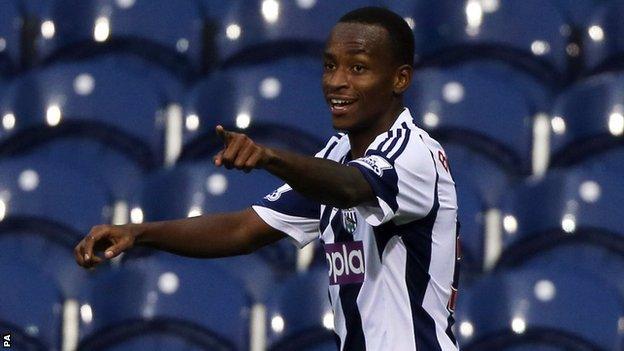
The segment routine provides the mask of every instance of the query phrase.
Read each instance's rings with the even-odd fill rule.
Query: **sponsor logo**
[[[349,209],[342,210],[342,216],[343,226],[346,231],[351,234],[354,232],[357,226],[357,218],[355,210],[353,208]]]
[[[266,199],[270,201],[276,201],[280,198],[282,194],[288,191],[292,190],[292,189],[288,184],[284,184],[270,194],[266,195],[265,198]]]
[[[339,285],[356,283],[360,283],[364,282],[365,270],[364,253],[362,241],[355,241],[351,242],[333,243],[324,245],[325,253],[329,268],[329,285]]]
[[[391,164],[384,158],[378,155],[373,155],[355,160],[355,161],[372,170],[376,174],[381,177],[384,170],[391,169],[393,168]]]

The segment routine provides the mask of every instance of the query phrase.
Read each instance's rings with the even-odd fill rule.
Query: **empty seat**
[[[485,2],[473,0],[460,1],[445,0],[432,2],[428,1],[416,2],[417,6],[414,17],[417,25],[416,42],[422,53],[422,63],[441,63],[488,57],[497,59],[521,68],[545,80],[556,84],[566,70],[568,58],[565,50],[569,39],[560,30],[565,23],[563,16],[552,3],[539,0],[517,1],[497,1]]]
[[[51,30],[43,30],[38,45],[41,55],[46,59],[72,58],[88,56],[104,52],[117,51],[133,53],[161,64],[178,73],[181,77],[190,78],[203,67],[202,56],[204,48],[204,24],[201,9],[195,0],[183,0],[174,2],[158,2],[146,0],[131,1],[61,0],[54,0],[42,16],[42,21],[54,24]]]
[[[563,271],[574,272],[594,277],[601,280],[606,285],[610,285],[619,290],[620,295],[624,298],[624,280],[620,279],[624,268],[624,253],[618,251],[605,246],[599,247],[590,243],[578,242],[569,242],[563,245],[559,245],[543,251],[520,262],[516,262],[516,267],[535,269],[546,269],[550,271]],[[506,269],[512,266],[511,261],[509,265],[499,265],[496,269]]]
[[[87,271],[76,264],[73,252],[73,248],[81,238],[72,231],[65,231],[60,228],[49,227],[49,228],[36,227],[28,228],[29,224],[34,224],[35,220],[23,221],[20,226],[9,219],[10,224],[0,222],[0,245],[3,249],[2,258],[11,261],[22,262],[39,269],[52,280],[52,284],[57,287],[64,298],[79,298],[81,294],[88,275]]]
[[[315,152],[322,147],[321,143],[335,133],[332,127],[331,115],[323,96],[320,85],[322,73],[322,65],[319,59],[300,57],[281,59],[260,64],[231,67],[222,71],[215,72],[211,77],[200,83],[189,93],[185,105],[185,112],[187,116],[187,128],[191,119],[194,129],[185,131],[185,139],[202,138],[206,143],[217,138],[214,129],[217,124],[221,124],[225,127],[241,131],[261,131],[257,134],[270,135],[274,138],[288,140],[300,149],[312,144]]]
[[[553,167],[569,166],[585,161],[589,158],[599,156],[600,153],[620,147],[624,130],[624,75],[606,73],[599,75],[593,76],[572,86],[559,95],[555,101],[552,108],[551,163]]]
[[[618,340],[618,322],[623,312],[623,301],[616,291],[590,276],[586,276],[575,272],[524,269],[501,272],[487,276],[460,294],[456,311],[459,343],[466,350],[506,350],[510,346],[538,344],[568,350],[617,350]]]
[[[166,342],[171,346],[186,344],[195,345],[193,349],[228,350],[243,350],[248,343],[249,312],[250,301],[241,282],[207,260],[186,259],[162,253],[126,262],[120,267],[103,270],[92,282],[93,289],[89,304],[92,310],[92,320],[90,324],[83,323],[83,337],[78,350],[106,349],[110,347],[129,350],[128,342],[137,350],[147,350],[164,339],[174,339],[176,343]]]
[[[152,167],[162,155],[166,110],[170,100],[166,91],[157,85],[158,81],[136,70],[134,66],[126,67],[126,61],[111,57],[103,57],[97,59],[56,65],[32,72],[13,81],[5,94],[2,104],[2,111],[5,129],[1,134],[4,140],[0,149],[5,155],[29,149],[33,146],[54,138],[70,136],[94,139],[127,155],[144,168]]]
[[[329,36],[331,30],[341,16],[352,10],[360,7],[379,4],[377,0],[356,0],[345,2],[338,2],[329,0],[307,1],[297,1],[255,0],[251,1],[238,0],[230,1],[221,9],[216,10],[218,18],[216,42],[221,60],[226,60],[237,62],[259,60],[273,57],[278,55],[308,54],[319,57],[326,40]],[[215,7],[208,5],[209,10]]]
[[[413,114],[416,123],[426,129],[443,144],[448,142],[459,143],[496,161],[511,174],[525,174],[529,168],[532,142],[532,127],[533,117],[540,112],[539,103],[529,95],[526,83],[523,79],[506,79],[502,73],[488,73],[486,69],[479,69],[475,67],[462,65],[443,70],[431,68],[415,72],[412,87],[406,97],[406,103],[413,107]]]
[[[273,351],[284,350],[336,350],[336,336],[333,330],[333,314],[328,296],[328,279],[326,269],[316,268],[291,278],[282,283],[267,304],[267,309],[269,337],[269,349]]]
[[[623,185],[621,176],[589,169],[575,168],[548,173],[543,179],[530,179],[513,189],[506,198],[501,208],[504,233],[503,241],[505,249],[501,256],[501,264],[515,264],[528,260],[531,256],[556,246],[578,241],[587,243],[608,250],[624,252],[624,237],[619,220],[624,214],[620,205],[624,199],[621,190]]]
[[[599,71],[623,68],[622,59],[624,52],[624,41],[623,37],[624,29],[621,24],[621,17],[624,13],[624,4],[619,1],[603,1],[605,2],[593,11],[590,18],[587,22],[583,35],[583,44],[585,52],[586,65],[590,70]]]
[[[94,224],[110,222],[111,202],[110,192],[95,179],[88,178],[77,170],[54,163],[47,162],[42,158],[32,157],[28,158],[24,157],[17,159],[5,159],[0,162],[0,216],[2,225],[9,229],[41,230],[51,232],[65,232],[80,236],[85,235]]]
[[[30,265],[20,261],[6,259],[4,256],[0,256],[0,275],[6,279],[7,286],[3,290],[3,295],[0,301],[0,325],[3,335],[7,332],[13,334],[12,347],[19,350],[35,351],[50,350],[60,350],[61,338],[61,325],[63,301],[61,293],[55,285],[50,282],[50,277],[43,273],[39,267]]]

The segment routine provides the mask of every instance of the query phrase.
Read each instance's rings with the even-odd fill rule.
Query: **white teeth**
[[[330,99],[330,102],[334,105],[344,105],[348,104],[352,102],[351,100],[334,99]]]

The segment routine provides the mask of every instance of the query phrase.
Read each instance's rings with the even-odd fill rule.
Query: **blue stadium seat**
[[[147,221],[173,219],[206,214],[238,211],[248,208],[254,203],[284,183],[265,171],[254,170],[249,174],[234,170],[218,169],[208,161],[191,163],[182,163],[173,169],[159,171],[147,177],[143,189],[143,199],[141,205],[145,217]],[[286,239],[259,250],[259,254],[278,271],[291,271],[295,268],[296,248]]]
[[[426,129],[443,144],[450,142],[459,143],[494,160],[511,174],[525,174],[530,167],[530,154],[532,143],[532,118],[541,111],[540,102],[535,100],[528,91],[541,87],[534,83],[531,89],[527,88],[527,78],[517,74],[513,79],[505,77],[503,72],[481,66],[463,65],[444,70],[432,68],[416,71],[414,75],[412,87],[406,97],[406,103],[413,108],[412,113],[416,123]]]
[[[11,129],[0,132],[4,139],[0,149],[5,155],[29,148],[34,144],[59,137],[76,136],[97,140],[127,155],[144,168],[151,168],[161,158],[165,120],[164,112],[171,100],[165,88],[159,88],[157,79],[153,79],[136,68],[136,64],[116,57],[103,57],[97,59],[73,63],[59,64],[29,73],[15,80],[8,88],[1,106],[3,118],[12,117]]]
[[[328,296],[328,279],[326,269],[314,269],[307,272],[298,274],[282,283],[267,304],[269,340],[269,347],[270,351],[304,350],[308,351],[319,350],[336,350],[335,335],[333,331],[333,314]]]
[[[13,338],[11,346],[17,350],[37,351],[50,350],[60,350],[62,313],[63,302],[61,293],[54,284],[50,284],[50,277],[40,271],[40,267],[30,265],[23,262],[5,258],[3,254],[0,258],[0,274],[5,280],[5,285],[0,302],[0,326],[2,333],[11,332]]]
[[[222,9],[215,10],[216,14],[209,17],[219,17],[216,41],[219,52],[219,56],[222,61],[236,62],[260,60],[273,57],[277,55],[308,54],[319,57],[331,30],[341,16],[351,10],[364,6],[381,4],[375,0],[354,0],[346,2],[339,2],[328,0],[304,1],[252,0],[236,0],[228,2]],[[214,5],[207,5],[208,9],[214,9]]]
[[[624,52],[624,38],[623,40],[624,27],[622,27],[620,19],[624,13],[624,4],[619,1],[605,1],[603,4],[593,11],[585,29],[583,35],[584,54],[587,68],[592,71],[599,71],[623,68],[622,59]]]
[[[624,94],[624,74],[617,74],[605,73],[600,75],[593,76],[572,86],[559,95],[555,101],[552,110],[551,161],[553,167],[569,166],[585,161],[589,158],[599,156],[599,154],[616,148],[621,148],[624,129]]]
[[[6,75],[10,74],[20,66],[22,43],[21,38],[23,27],[23,17],[19,7],[19,1],[15,0],[9,0],[0,2],[0,74]]]
[[[481,271],[483,267],[484,249],[484,215],[485,207],[483,202],[476,189],[472,188],[468,183],[460,181],[458,185],[456,179],[456,189],[458,205],[458,215],[460,223],[460,238],[462,257],[462,273],[469,272],[477,272]]]
[[[82,237],[77,235],[72,231],[65,231],[53,227],[45,228],[28,228],[27,225],[35,223],[23,221],[21,227],[4,222],[0,223],[0,247],[2,247],[2,259],[13,262],[21,262],[37,268],[53,280],[64,298],[80,298],[88,275],[87,271],[76,264],[73,252],[73,248]],[[6,219],[11,222],[10,218]]]
[[[203,142],[217,138],[214,129],[217,124],[244,132],[258,130],[258,134],[270,135],[276,139],[289,140],[297,150],[307,149],[320,150],[324,141],[335,133],[332,127],[331,116],[321,90],[320,83],[322,72],[322,63],[318,59],[299,57],[276,60],[260,64],[233,67],[215,73],[208,79],[199,83],[188,95],[185,105],[185,114],[199,119],[199,127],[194,131],[187,131],[185,136],[186,140],[203,136]]]
[[[445,63],[485,57],[494,58],[514,65],[552,83],[557,83],[567,68],[568,57],[565,50],[569,39],[560,33],[560,27],[566,23],[556,7],[551,3],[540,0],[516,1],[494,1],[484,2],[472,0],[459,1],[453,0],[416,2],[415,21],[418,27],[416,31],[416,46],[422,54],[420,64]]]
[[[459,331],[458,340],[463,349],[468,351],[487,350],[505,350],[511,346],[538,344],[570,350],[615,350],[618,342],[618,321],[624,312],[624,302],[614,289],[589,276],[574,272],[523,269],[507,271],[487,276],[459,295],[456,318]]]
[[[7,229],[41,230],[54,233],[63,232],[71,233],[82,237],[94,224],[110,222],[110,192],[96,179],[92,179],[67,166],[59,167],[59,164],[46,162],[45,158],[31,157],[24,157],[17,159],[5,159],[0,162],[0,192],[2,225]]]
[[[590,243],[576,242],[557,246],[539,253],[519,263],[513,267],[518,267],[534,269],[546,269],[550,271],[562,271],[575,272],[596,278],[602,280],[605,285],[611,285],[619,290],[620,296],[624,297],[624,282],[621,278],[624,267],[624,254],[608,247],[599,247]],[[496,268],[502,270],[512,267],[509,265],[500,265]]]
[[[624,185],[620,175],[588,169],[576,168],[550,172],[542,179],[530,179],[512,190],[503,203],[501,210],[504,217],[503,226],[505,232],[503,240],[505,249],[500,258],[500,264],[515,264],[528,260],[531,256],[559,245],[577,242],[587,243],[608,250],[624,252],[624,234],[619,220],[624,214],[620,205],[624,200],[624,195],[620,190]]]
[[[201,349],[220,350],[244,350],[248,342],[250,300],[242,283],[208,260],[188,259],[161,253],[156,255],[124,262],[123,266],[101,271],[93,281],[90,302],[93,318],[90,324],[83,323],[83,336],[78,350],[90,350],[111,347],[115,350],[151,350],[159,342],[166,342],[166,346],[177,347],[181,344],[190,344]]]
[[[38,45],[41,55],[49,60],[88,56],[104,52],[117,51],[133,53],[150,60],[160,63],[186,78],[190,78],[201,69],[204,46],[204,26],[202,10],[195,0],[182,0],[174,2],[142,0],[133,1],[97,0],[53,0],[43,16],[42,21],[53,21],[55,29],[52,36],[39,38]]]

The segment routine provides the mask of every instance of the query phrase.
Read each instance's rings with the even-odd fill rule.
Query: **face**
[[[399,94],[404,91],[409,83],[409,76],[406,83],[402,69],[406,66],[400,66],[393,57],[388,32],[382,26],[356,23],[338,23],[333,29],[325,49],[322,85],[325,98],[330,107],[334,129],[355,132],[373,127],[386,115]]]

